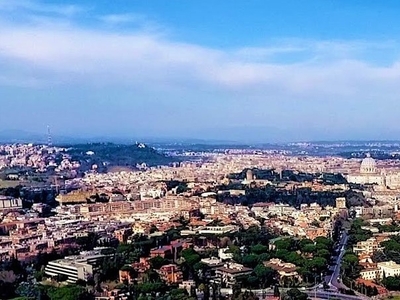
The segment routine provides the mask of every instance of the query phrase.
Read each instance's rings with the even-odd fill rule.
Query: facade
[[[5,196],[0,196],[0,211],[7,209],[18,209],[22,208],[22,200],[18,198],[16,198]]]
[[[375,161],[368,153],[367,156],[361,163],[359,172],[350,174],[345,177],[349,183],[364,184],[376,184],[385,188],[395,189],[400,187],[400,171],[395,171],[388,173],[384,170],[380,171],[377,167]]]
[[[183,280],[183,274],[181,270],[179,269],[177,265],[173,264],[168,264],[170,265],[166,265],[162,266],[158,272],[160,276],[161,280],[162,280],[168,284],[172,284],[181,283]]]
[[[278,272],[279,277],[279,281],[291,280],[296,281],[301,281],[301,276],[298,274],[296,265],[290,263],[286,263],[279,259],[272,259],[264,263],[264,265]]]
[[[380,275],[379,269],[375,268],[368,268],[370,269],[365,269],[360,272],[360,277],[365,280],[373,281],[379,279],[379,273]]]
[[[376,264],[376,268],[374,268],[364,269],[360,274],[361,278],[365,280],[377,280],[381,279],[385,277],[390,277],[399,276],[400,274],[400,265],[396,263],[393,261],[388,261],[384,262],[381,262]]]
[[[346,198],[342,197],[338,197],[340,198],[336,198],[336,208],[339,209],[346,209]]]
[[[400,265],[396,263],[393,261],[386,261],[388,262],[383,262],[377,263],[377,266],[380,272],[381,277],[383,278],[383,273],[385,276],[386,277],[390,277],[399,276],[400,274]]]
[[[89,277],[93,276],[93,266],[87,263],[81,262],[77,262],[72,260],[66,259],[59,259],[61,260],[52,261],[48,263],[45,269],[45,274],[53,277],[63,275],[67,277],[67,282],[71,283],[75,283],[79,279],[86,281]]]
[[[237,230],[235,226],[231,225],[228,225],[224,226],[207,226],[200,229],[199,229],[198,233],[201,234],[223,234],[231,232],[235,232]]]
[[[68,277],[67,282],[71,283],[75,283],[79,279],[86,280],[91,277],[98,268],[102,260],[108,256],[101,254],[100,255],[101,249],[86,252],[82,252],[81,255],[75,256],[69,256],[58,260],[52,261],[48,263],[45,269],[45,274],[46,274],[52,277],[60,275],[64,275]]]
[[[374,239],[373,237],[365,241],[361,241],[356,244],[353,248],[353,252],[358,255],[362,254],[371,255],[374,253],[383,249],[384,248],[380,247],[378,242],[375,237]]]
[[[224,286],[228,287],[232,287],[237,283],[236,279],[241,276],[244,276],[249,275],[252,273],[253,269],[245,267],[243,265],[235,263],[230,263],[228,264],[227,264],[222,267],[216,269],[216,281],[217,281]]]

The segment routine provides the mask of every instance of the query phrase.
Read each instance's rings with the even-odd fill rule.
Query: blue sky
[[[205,0],[201,1],[174,0],[128,1],[83,0],[76,1],[0,0],[0,129],[22,129],[34,132],[45,132],[49,123],[55,135],[142,137],[176,137],[263,141],[358,139],[396,139],[400,137],[398,106],[400,91],[400,39],[399,1],[349,1],[270,1],[266,0],[226,1]]]

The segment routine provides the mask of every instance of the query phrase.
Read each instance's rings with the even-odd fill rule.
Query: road
[[[328,290],[324,290],[321,283],[317,286],[301,291],[308,295],[312,299],[330,299],[353,300],[360,300],[371,299],[361,294],[354,295],[350,295],[340,294],[338,290],[343,289],[348,290],[349,288],[339,281],[340,270],[343,257],[345,255],[347,242],[348,240],[348,235],[346,231],[343,231],[339,244],[340,248],[340,252],[335,262],[334,267],[333,273],[330,275],[325,277],[325,281],[329,288]],[[263,296],[273,296],[273,290],[252,290],[252,292],[262,299]],[[281,292],[283,292],[287,289],[280,289]]]
[[[307,294],[311,299],[329,299],[352,300],[361,300],[368,299],[370,298],[365,298],[360,296],[354,295],[349,295],[341,294],[337,292],[321,291],[319,290],[315,291],[307,290],[303,290],[302,292]],[[267,290],[251,290],[251,293],[252,292],[261,299],[265,299],[265,297],[269,296],[273,296],[273,290],[269,289],[265,289]],[[220,291],[222,295],[227,295],[232,293],[232,289],[221,289]],[[281,287],[280,292],[283,293],[290,289],[282,289]]]
[[[340,248],[340,252],[335,262],[334,269],[333,273],[329,276],[325,276],[325,281],[330,288],[343,289],[348,289],[347,287],[340,282],[338,280],[340,272],[342,259],[346,251],[346,247],[348,239],[348,235],[346,231],[343,231],[339,244]]]

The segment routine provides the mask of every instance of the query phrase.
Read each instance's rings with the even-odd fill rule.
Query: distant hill
[[[175,158],[169,157],[144,144],[137,144],[131,145],[108,143],[90,143],[88,144],[84,144],[66,145],[67,149],[67,153],[71,155],[73,160],[78,161],[81,163],[83,169],[90,169],[92,165],[96,164],[99,168],[104,171],[109,168],[117,166],[124,167],[135,168],[137,164],[141,164],[144,163],[149,166],[165,165],[177,160]]]

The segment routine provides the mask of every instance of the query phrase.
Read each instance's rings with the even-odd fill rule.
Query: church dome
[[[374,159],[369,155],[371,154],[367,154],[367,157],[362,160],[360,170],[361,173],[376,173],[376,163]]]

